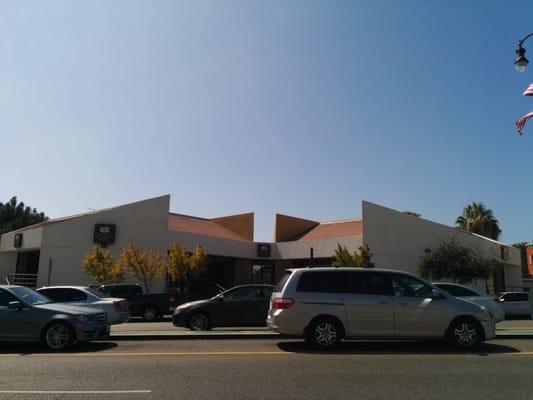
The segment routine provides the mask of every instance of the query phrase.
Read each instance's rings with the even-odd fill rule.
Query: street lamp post
[[[518,43],[516,51],[516,58],[514,64],[516,71],[520,72],[524,72],[526,70],[528,63],[528,61],[525,55],[526,50],[522,46],[525,41],[530,37],[533,36],[533,32],[525,36],[525,37],[518,41]]]

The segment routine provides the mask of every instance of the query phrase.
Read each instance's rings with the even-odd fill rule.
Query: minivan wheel
[[[342,338],[342,328],[338,322],[331,318],[322,318],[312,322],[308,328],[306,338],[307,341],[315,347],[322,349],[331,349],[337,346],[340,342]]]
[[[156,320],[158,316],[157,310],[153,307],[149,306],[150,307],[145,308],[142,316],[144,320],[148,322],[152,322]]]
[[[74,336],[71,327],[65,323],[61,322],[55,322],[48,325],[44,330],[42,336],[42,342],[51,350],[57,351],[64,350],[72,344],[74,340]]]
[[[210,328],[210,323],[209,319],[205,314],[199,313],[197,314],[192,315],[189,321],[189,326],[190,330],[199,331],[209,330]]]
[[[481,344],[483,340],[483,334],[481,326],[476,321],[469,319],[460,319],[452,323],[448,331],[448,340],[454,347],[466,349],[474,348]]]

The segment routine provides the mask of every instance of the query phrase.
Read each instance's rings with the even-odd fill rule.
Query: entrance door
[[[20,252],[17,254],[16,273],[13,283],[24,286],[34,287],[36,286],[39,264],[40,251],[30,251],[26,252]]]

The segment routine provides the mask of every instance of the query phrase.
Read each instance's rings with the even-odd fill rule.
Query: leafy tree
[[[445,279],[460,283],[467,284],[479,279],[487,280],[494,270],[502,265],[495,257],[484,257],[477,251],[469,247],[461,245],[454,239],[442,243],[433,249],[427,254],[423,258],[419,268],[419,272],[422,277],[432,280],[440,280]]]
[[[471,204],[466,206],[463,211],[462,215],[457,218],[456,223],[461,229],[487,237],[496,240],[498,239],[501,233],[498,220],[495,218],[492,210],[486,208],[482,202],[474,202]]]
[[[102,250],[101,246],[94,246],[91,252],[90,252],[84,257],[83,264],[83,269],[85,273],[95,279],[98,284],[115,283],[123,281],[124,277],[124,271],[119,264],[114,261],[110,252]]]
[[[181,292],[185,292],[187,299],[189,296],[190,288],[192,281],[198,277],[204,270],[207,265],[207,256],[202,246],[198,245],[192,253],[187,253],[179,244],[175,243],[170,246],[166,263],[166,268],[171,278],[177,285]]]
[[[419,217],[422,215],[416,212],[410,211],[405,211],[402,213],[409,215]]]
[[[27,206],[22,202],[17,203],[17,197],[13,197],[6,203],[0,203],[0,234],[12,231],[44,221],[48,219],[43,212],[39,212],[34,208]]]
[[[133,244],[129,244],[123,248],[118,263],[121,269],[128,272],[138,281],[142,283],[145,289],[146,293],[149,293],[154,280],[164,276],[164,263],[159,253],[154,251],[144,252]]]
[[[359,247],[357,251],[352,254],[348,251],[346,247],[339,244],[337,244],[337,247],[334,252],[332,266],[340,267],[349,266],[355,267],[370,268],[375,267],[371,260],[373,255],[370,250],[369,246],[365,244]]]

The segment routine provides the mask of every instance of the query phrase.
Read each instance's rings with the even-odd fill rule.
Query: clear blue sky
[[[504,242],[533,241],[532,205],[533,121],[521,138],[514,131],[514,120],[533,108],[533,100],[520,95],[533,79],[533,68],[520,75],[512,69],[517,39],[533,30],[531,2],[490,0],[452,1],[433,0],[303,1],[290,0],[254,1],[0,1],[0,131],[1,139],[0,200],[4,201],[15,195],[53,218],[171,193],[173,211],[206,217],[256,211],[256,240],[271,240],[276,212],[320,220],[360,217],[363,198],[399,210],[414,210],[429,219],[451,225],[467,203],[483,200],[500,221]],[[533,38],[527,54],[533,61]]]

